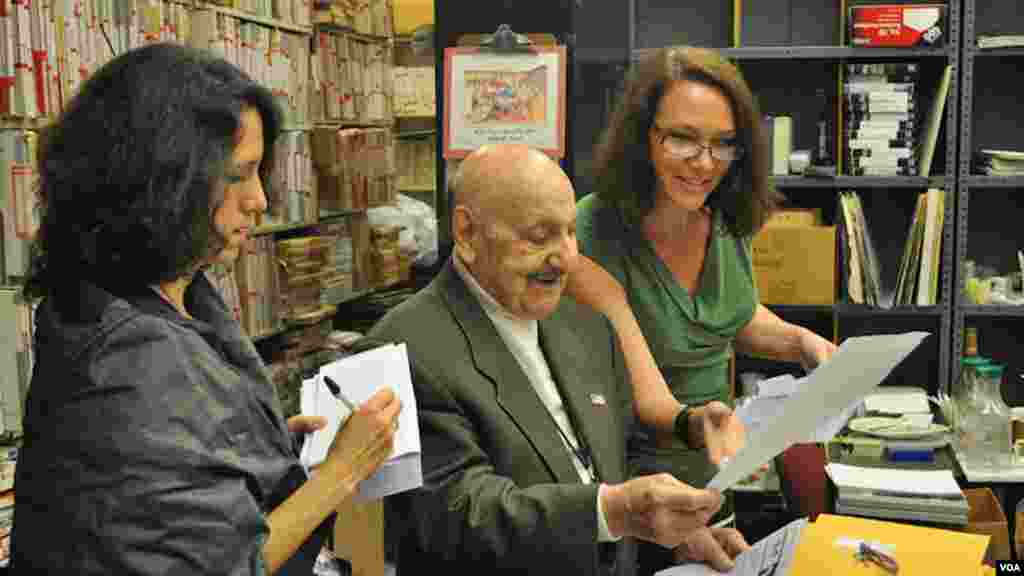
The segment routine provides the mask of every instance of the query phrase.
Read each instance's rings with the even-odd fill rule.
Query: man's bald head
[[[465,205],[477,214],[491,214],[496,207],[530,201],[533,196],[543,193],[554,185],[568,184],[568,179],[557,163],[544,154],[530,147],[523,145],[501,144],[481,147],[470,154],[461,162],[453,179],[454,206]]]

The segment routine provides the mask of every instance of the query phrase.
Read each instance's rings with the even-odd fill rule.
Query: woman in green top
[[[577,230],[581,253],[596,261],[622,284],[647,343],[675,398],[685,407],[715,401],[730,402],[730,357],[736,352],[803,364],[808,369],[830,357],[836,346],[807,329],[785,322],[758,302],[750,254],[750,241],[781,200],[768,179],[769,150],[754,97],[737,68],[713,50],[678,46],[658,50],[635,64],[618,108],[612,113],[604,140],[597,147],[595,159],[596,193],[579,200]],[[669,472],[693,486],[705,486],[716,469],[703,452],[691,450],[680,436],[663,432],[665,426],[638,426],[630,441],[630,459],[635,473]],[[654,548],[641,549],[641,574],[662,567],[672,559]]]

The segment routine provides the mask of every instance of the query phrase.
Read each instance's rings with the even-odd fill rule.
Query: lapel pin
[[[595,406],[605,406],[607,403],[605,398],[602,394],[591,393],[590,396],[591,403]]]

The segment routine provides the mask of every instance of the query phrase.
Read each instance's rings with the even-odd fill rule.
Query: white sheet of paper
[[[422,485],[422,473],[420,457],[420,439],[415,396],[413,390],[406,345],[404,343],[379,347],[353,356],[346,357],[320,367],[320,374],[329,376],[340,385],[348,398],[358,406],[385,387],[391,388],[402,403],[402,408],[398,418],[398,429],[395,434],[393,449],[385,464],[358,486],[357,500],[373,500]]]
[[[781,412],[787,396],[759,396],[748,399],[736,407],[736,415],[744,424],[747,429],[747,434],[752,436],[761,427],[781,416]],[[858,399],[839,414],[833,417],[824,419],[804,442],[827,442],[839,433],[846,424],[858,411],[863,403]]]
[[[918,495],[961,495],[962,491],[951,470],[911,470],[865,467],[833,463],[826,465],[826,471],[837,487],[852,488],[875,491],[896,491],[903,493]]]
[[[865,400],[865,406],[868,412],[876,412],[888,414],[929,413],[930,409],[925,391],[921,390],[920,392],[884,393],[871,394]]]
[[[749,550],[739,555],[734,559],[735,565],[733,569],[727,572],[718,572],[705,563],[691,563],[678,565],[656,572],[654,576],[784,576],[787,572],[803,530],[807,525],[807,518],[801,518],[791,522],[753,544]]]
[[[300,392],[300,410],[303,415],[322,416],[328,421],[326,426],[306,436],[300,454],[300,461],[307,470],[323,462],[338,431],[352,412],[340,401],[334,397],[320,378],[314,378],[303,380]]]
[[[767,397],[776,397],[789,396],[802,386],[807,377],[796,378],[790,374],[784,374],[759,381],[756,385],[758,396]]]
[[[829,361],[818,367],[806,377],[806,383],[793,394],[785,399],[779,416],[760,428],[756,437],[749,437],[746,445],[720,469],[708,484],[708,488],[724,491],[730,488],[791,445],[805,440],[828,419],[839,415],[870,392],[914,349],[928,336],[928,332],[909,332],[901,334],[852,337],[843,342]]]

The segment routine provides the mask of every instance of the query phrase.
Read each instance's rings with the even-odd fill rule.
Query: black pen
[[[325,384],[333,396],[342,402],[351,412],[355,412],[357,408],[354,403],[343,394],[340,387],[333,379],[326,375],[323,376]]]

